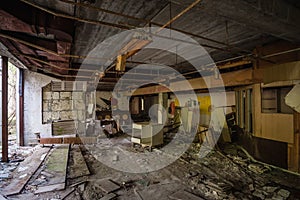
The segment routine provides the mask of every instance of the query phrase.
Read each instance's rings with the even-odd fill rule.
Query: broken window
[[[293,114],[293,110],[288,106],[285,103],[285,97],[291,89],[291,87],[280,87],[278,88],[263,88],[262,93],[262,112],[265,113],[276,113]]]

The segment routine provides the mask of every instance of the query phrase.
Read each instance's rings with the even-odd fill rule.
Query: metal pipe
[[[280,55],[294,52],[299,51],[300,51],[300,48],[297,48],[289,50],[276,53],[271,54],[264,56],[261,57],[263,58],[268,58]]]
[[[179,18],[184,14],[190,10],[199,3],[200,3],[201,0],[197,0],[194,2],[189,6],[177,15],[170,20],[165,24],[158,29],[156,33],[160,32],[161,30],[168,26]]]

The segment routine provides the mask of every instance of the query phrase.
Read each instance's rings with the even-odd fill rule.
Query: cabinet
[[[163,143],[163,124],[160,124],[144,122],[142,123],[133,123],[132,131],[132,135],[131,140],[133,143],[140,144],[143,146],[148,146],[152,147],[153,146],[162,145]]]

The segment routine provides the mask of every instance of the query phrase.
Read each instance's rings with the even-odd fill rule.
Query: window
[[[281,87],[279,88],[264,88],[262,91],[262,112],[265,113],[278,113],[291,114],[294,112],[293,111],[290,107],[285,104],[285,97],[289,92],[292,88],[290,87]]]

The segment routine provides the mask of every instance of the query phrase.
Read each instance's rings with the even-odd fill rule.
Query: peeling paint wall
[[[24,74],[24,133],[25,145],[28,145],[31,139],[35,139],[35,133],[39,132],[41,135],[41,137],[51,137],[51,124],[42,124],[42,87],[46,85],[52,81],[56,79],[50,77],[26,70]]]

